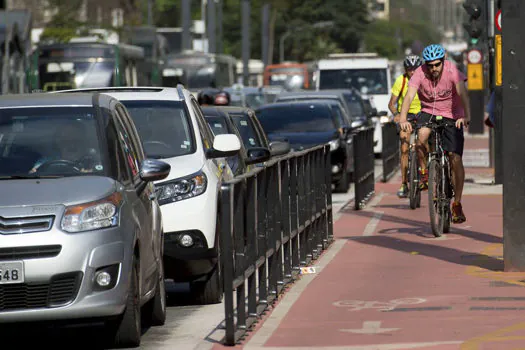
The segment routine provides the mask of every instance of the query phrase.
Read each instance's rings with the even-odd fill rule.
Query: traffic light
[[[463,25],[467,32],[470,38],[471,44],[476,44],[484,36],[486,25],[487,27],[486,18],[486,0],[468,0],[462,4],[469,16],[468,22]]]

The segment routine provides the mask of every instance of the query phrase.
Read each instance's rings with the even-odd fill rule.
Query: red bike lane
[[[434,238],[429,227],[426,191],[423,193],[421,209],[409,210],[407,199],[397,199],[398,184],[376,184],[376,196],[364,211],[344,209],[334,228],[334,233],[342,248],[328,264],[321,266],[317,275],[302,292],[290,309],[264,342],[263,348],[313,349],[516,349],[525,343],[525,323],[521,320],[525,305],[525,274],[502,273],[502,194],[477,194],[492,192],[467,183],[463,203],[468,221],[460,225],[452,225],[451,232],[440,238]],[[257,349],[249,341],[242,347]]]

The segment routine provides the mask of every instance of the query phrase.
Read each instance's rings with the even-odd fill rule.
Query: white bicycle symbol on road
[[[339,301],[333,303],[334,306],[347,308],[351,311],[358,311],[366,309],[376,309],[379,311],[390,311],[401,305],[411,305],[420,304],[426,302],[426,299],[420,298],[404,298],[398,299],[391,300],[387,302],[375,301],[345,300]]]

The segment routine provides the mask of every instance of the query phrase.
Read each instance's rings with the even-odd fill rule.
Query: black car
[[[234,125],[239,132],[242,141],[247,150],[254,147],[261,147],[269,149],[272,157],[279,156],[286,154],[290,151],[290,144],[284,140],[276,139],[270,140],[259,121],[254,110],[244,107],[221,107],[221,109],[228,113]]]
[[[271,156],[268,148],[264,147],[252,147],[248,149],[245,146],[242,142],[240,151],[235,155],[227,158],[227,161],[235,176],[237,176],[247,172],[253,169],[253,164],[262,163],[268,160]],[[221,107],[201,107],[206,120],[208,123],[214,135],[227,134],[236,134],[241,141],[242,138],[238,130],[233,123],[228,113]]]
[[[353,149],[352,145],[353,133],[349,127],[341,124],[341,119],[330,104],[322,100],[313,100],[311,101],[281,102],[263,106],[256,110],[259,121],[270,139],[285,139],[291,144],[292,150],[302,150],[322,144],[329,143],[331,152],[332,182],[336,185],[335,192],[347,192],[352,177],[353,167]]]
[[[334,89],[330,90],[311,91],[289,92],[285,92],[280,94],[275,102],[300,101],[306,100],[329,99],[339,101],[347,113],[350,119],[352,128],[359,128],[363,126],[373,126],[373,123],[369,116],[366,112],[362,97],[358,91],[354,89]]]

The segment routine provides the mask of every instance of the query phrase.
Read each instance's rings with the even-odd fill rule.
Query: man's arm
[[[414,87],[409,85],[408,88],[407,93],[405,96],[401,109],[400,118],[400,122],[402,123],[407,121],[407,117],[410,106],[418,90]]]
[[[398,113],[397,107],[398,99],[399,101],[399,96],[397,96],[392,93],[391,96],[390,100],[388,104],[388,107],[391,112],[394,116]],[[396,121],[397,123],[397,120],[393,120]]]
[[[466,89],[464,81],[459,81],[456,85],[456,90],[461,99],[465,113],[464,119],[465,123],[471,122],[470,121],[470,116],[471,118],[470,109],[469,98],[467,89]]]

